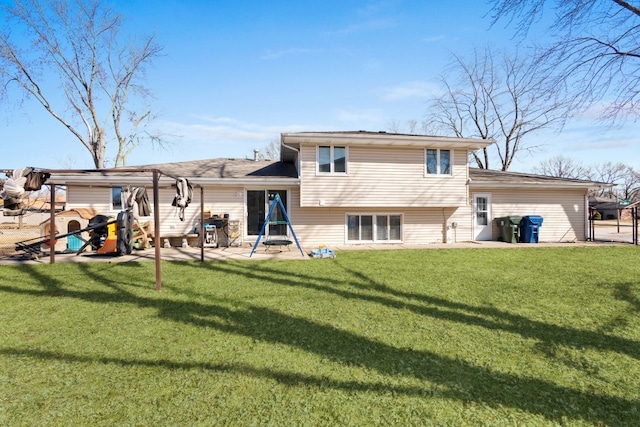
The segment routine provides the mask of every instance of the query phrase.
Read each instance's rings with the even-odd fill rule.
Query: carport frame
[[[153,197],[154,235],[155,265],[155,289],[161,292],[162,286],[161,251],[159,201],[159,184],[160,176],[163,175],[177,180],[179,177],[163,172],[159,169],[155,168],[124,168],[104,169],[48,169],[34,168],[35,171],[51,174],[49,178],[43,185],[50,185],[50,220],[53,225],[55,221],[55,207],[56,179],[57,174],[60,179],[60,175],[104,174],[121,174],[126,173],[143,174],[152,173]],[[204,189],[200,184],[193,185],[200,190],[200,218],[204,218]],[[52,243],[55,239],[55,227],[50,227],[50,232],[49,239]],[[55,264],[55,251],[51,247],[50,254],[50,264]],[[204,262],[204,245],[200,243],[200,261]],[[204,236],[204,221],[200,220],[200,236]],[[0,172],[7,174],[13,173],[13,169],[0,169]]]
[[[640,200],[618,209],[617,228],[620,232],[620,212],[628,209],[631,211],[632,239],[632,245],[639,245],[639,237],[640,207]],[[595,225],[594,212],[596,212],[596,208],[589,207],[588,224],[589,222],[588,235],[588,240],[595,241]]]

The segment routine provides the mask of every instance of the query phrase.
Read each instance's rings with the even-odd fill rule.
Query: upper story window
[[[318,173],[346,173],[347,161],[347,151],[345,146],[319,146],[317,153]]]
[[[452,157],[451,150],[439,149],[426,149],[426,173],[429,175],[452,175]]]

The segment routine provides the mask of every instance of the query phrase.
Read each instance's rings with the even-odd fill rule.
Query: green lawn
[[[592,247],[375,251],[343,251],[334,259],[299,261],[163,262],[163,291],[154,291],[154,263],[100,263],[0,266],[0,426],[136,425],[163,426],[220,425],[432,425],[471,426],[600,425],[627,426],[640,424],[640,248],[630,247]]]

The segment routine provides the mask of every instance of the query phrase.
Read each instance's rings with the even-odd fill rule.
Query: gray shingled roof
[[[56,175],[75,176],[106,176],[108,172],[121,177],[127,177],[141,176],[136,170],[149,170],[156,169],[165,175],[171,177],[184,177],[190,179],[213,180],[219,182],[226,179],[230,184],[235,180],[255,180],[259,182],[265,178],[276,179],[298,179],[298,174],[294,163],[290,162],[223,158],[144,165],[125,167],[120,171],[116,168],[99,171],[65,171]],[[470,185],[480,186],[484,185],[496,187],[538,186],[545,187],[581,187],[585,188],[603,186],[612,187],[612,184],[584,180],[543,176],[533,174],[469,168]]]
[[[611,184],[586,180],[553,177],[526,173],[510,172],[506,172],[494,170],[473,168],[469,168],[469,175],[472,184],[513,185],[528,185],[571,186],[595,187],[602,186],[611,186]]]
[[[69,182],[77,184],[82,182],[95,183],[96,179],[106,180],[112,183],[126,181],[132,184],[149,181],[151,170],[158,170],[161,174],[161,179],[168,180],[182,177],[203,183],[209,182],[213,183],[235,185],[239,182],[254,182],[258,183],[270,181],[284,182],[282,180],[297,182],[298,174],[295,165],[290,162],[223,158],[190,161],[130,166],[97,170],[47,170],[52,173],[52,178],[47,182],[65,185]]]
[[[156,164],[140,166],[134,166],[134,168],[151,169],[157,169],[166,174],[176,176],[191,178],[220,178],[231,179],[256,177],[287,178],[297,178],[298,175],[294,164],[289,162],[271,161],[243,159],[218,158],[214,159],[210,159],[191,161]]]

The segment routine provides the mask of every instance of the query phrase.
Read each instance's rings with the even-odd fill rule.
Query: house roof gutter
[[[496,142],[492,139],[480,139],[434,136],[414,135],[410,135],[381,132],[376,133],[366,132],[359,133],[355,132],[336,133],[330,132],[324,133],[303,132],[299,133],[283,133],[281,137],[282,144],[286,144],[315,143],[331,144],[335,143],[354,146],[355,145],[378,146],[395,146],[441,148],[459,148],[475,150],[485,148]]]
[[[260,177],[258,178],[189,178],[189,182],[194,185],[207,186],[205,185],[229,186],[274,185],[286,185],[291,186],[300,184],[299,178],[274,177]],[[96,183],[96,176],[82,175],[75,175],[73,176],[59,176],[51,178],[46,182],[58,185],[73,185],[98,186],[101,184]],[[110,186],[119,184],[140,185],[148,184],[152,181],[152,177],[148,176],[133,175],[129,176],[123,175],[111,175],[108,185]],[[158,181],[163,185],[175,184],[175,177],[161,176]]]
[[[300,177],[300,153],[299,149],[284,143],[284,139],[282,135],[281,136],[281,147],[284,147],[296,153],[295,157],[295,162],[296,170],[298,174],[298,177]],[[288,159],[286,155],[284,153],[282,149],[281,150],[281,161],[294,160],[294,159]]]
[[[566,182],[516,182],[482,181],[469,180],[469,187],[486,187],[488,186],[492,188],[535,188],[546,189],[550,188],[563,189],[582,189],[605,188],[609,188],[614,186],[614,184],[606,184],[591,182],[580,183]]]

